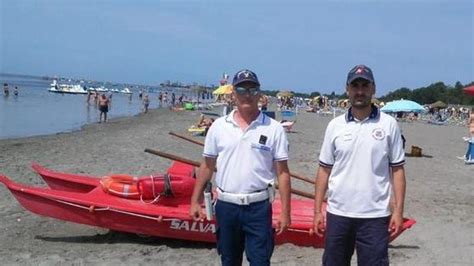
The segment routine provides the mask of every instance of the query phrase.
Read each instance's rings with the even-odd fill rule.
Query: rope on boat
[[[61,200],[57,200],[57,198],[55,201],[68,205],[76,207],[87,210],[91,212],[96,211],[103,211],[110,210],[110,208],[109,207],[103,208],[95,208],[95,206],[91,205],[90,207],[86,207],[81,205],[69,202]]]
[[[298,232],[311,234],[309,230],[304,230],[298,229],[288,228],[285,230],[289,231]]]
[[[139,214],[131,212],[114,209],[109,207],[101,208],[96,208],[92,205],[88,207],[82,205],[69,202],[61,200],[55,199],[55,201],[68,205],[86,210],[91,211],[89,212],[100,211],[111,211],[128,215],[136,216],[137,217],[149,219],[159,221],[157,222],[169,221],[180,220],[182,219],[174,218],[164,218],[161,215],[157,217]],[[312,234],[310,230],[303,230],[299,229],[287,228],[287,232],[288,231]]]
[[[159,222],[166,221],[170,221],[179,220],[181,219],[175,218],[164,218],[161,215],[157,217],[139,214],[131,212],[124,211],[108,207],[102,208],[96,208],[92,205],[89,207],[61,200],[55,200],[55,201],[68,205],[79,208],[87,210],[91,212],[98,211],[111,211],[115,212],[129,215],[148,219],[155,220]]]
[[[148,202],[143,199],[143,194],[140,195],[140,201],[146,204],[153,204],[157,202],[160,198],[161,194],[159,194],[156,196],[155,190],[154,179],[153,175],[150,175],[152,187],[152,190],[154,198],[152,201]]]

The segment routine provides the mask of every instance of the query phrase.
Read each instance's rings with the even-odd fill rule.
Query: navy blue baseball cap
[[[243,70],[238,71],[235,75],[233,79],[232,85],[235,87],[242,83],[246,82],[250,82],[254,83],[258,86],[260,86],[260,84],[258,80],[257,75],[253,72],[247,69],[243,69]]]
[[[356,65],[356,66],[352,68],[348,74],[347,79],[347,83],[345,84],[349,84],[355,80],[359,78],[361,78],[369,81],[374,83],[374,79],[372,70],[368,67],[364,65]]]

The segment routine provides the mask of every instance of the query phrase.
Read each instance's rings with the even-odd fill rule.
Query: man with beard
[[[215,206],[217,230],[217,250],[221,257],[221,265],[241,265],[244,249],[250,265],[270,265],[270,260],[274,247],[274,230],[272,226],[272,204],[274,179],[278,177],[281,206],[281,212],[276,224],[277,234],[283,233],[290,224],[290,192],[291,188],[289,172],[287,163],[288,157],[288,142],[283,126],[258,110],[258,102],[261,95],[260,84],[255,73],[245,69],[237,72],[233,80],[233,95],[236,101],[237,109],[215,121],[208,130],[203,153],[204,158],[201,164],[191,200],[190,216],[197,220],[204,218],[199,201],[205,186],[217,168],[215,183],[217,187],[217,201]]]
[[[346,113],[332,120],[327,127],[319,158],[319,166],[315,188],[314,230],[317,235],[321,236],[326,233],[325,251],[323,257],[323,265],[349,265],[355,248],[357,252],[357,265],[389,265],[388,256],[389,237],[398,233],[402,228],[405,191],[404,153],[401,134],[395,119],[381,111],[370,102],[376,88],[372,71],[366,65],[357,65],[348,73],[346,91],[352,106]],[[322,215],[321,209],[326,190],[328,193],[326,218]],[[393,188],[393,203],[390,202]]]

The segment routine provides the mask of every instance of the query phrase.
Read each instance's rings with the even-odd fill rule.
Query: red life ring
[[[114,174],[116,175],[104,176],[100,181],[104,192],[117,196],[130,199],[140,199],[140,195],[138,191],[138,178],[129,175],[121,174]]]

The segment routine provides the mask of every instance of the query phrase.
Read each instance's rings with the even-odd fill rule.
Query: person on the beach
[[[267,111],[268,105],[268,96],[264,95],[263,94],[260,100],[261,107],[261,111]]]
[[[395,119],[381,111],[370,103],[376,87],[371,69],[364,65],[357,65],[347,75],[346,92],[352,105],[346,113],[333,119],[327,127],[320,153],[315,190],[314,229],[316,234],[320,236],[325,232],[325,249],[323,257],[323,265],[349,265],[355,248],[357,255],[358,265],[389,265],[388,254],[389,237],[400,232],[403,222],[403,213],[406,183],[404,165],[405,161],[401,134]],[[325,218],[322,213],[322,204],[327,190],[327,214]],[[389,205],[393,187],[394,195],[393,206]]]
[[[99,106],[99,93],[96,91],[94,91],[94,96],[93,94],[94,102],[95,106]]]
[[[18,96],[19,92],[18,86],[16,86],[15,85],[14,90],[13,92],[14,96]]]
[[[101,94],[98,101],[98,105],[100,113],[99,122],[100,124],[102,121],[102,116],[105,123],[107,120],[107,113],[109,109],[109,103],[110,103],[108,98],[105,94]]]
[[[144,113],[147,113],[148,111],[149,104],[150,102],[148,94],[145,94],[143,97],[143,103]]]
[[[472,109],[471,107],[471,111],[470,113],[468,125],[469,125],[469,130],[471,141],[474,142],[474,106]]]
[[[8,85],[9,84],[5,83],[3,85],[4,96],[8,96],[9,94],[9,90]]]
[[[474,163],[474,156],[473,158],[474,150],[473,152],[474,146],[474,106],[471,110],[468,122],[469,132],[470,136],[468,140],[468,146],[464,159],[467,163]]]
[[[90,104],[91,96],[91,92],[89,89],[87,92],[87,95],[86,102],[88,106]]]
[[[168,92],[166,92],[163,94],[163,98],[162,99],[164,104],[167,105],[168,103]]]
[[[160,106],[161,107],[163,100],[163,94],[160,90],[159,96],[158,94],[158,99]]]
[[[212,118],[206,118],[204,114],[201,114],[195,125],[195,127],[210,127],[214,121],[214,119]]]
[[[205,130],[202,135],[205,136],[206,136],[208,131],[210,127],[213,123],[216,120],[212,118],[207,118],[203,115],[205,114],[201,114],[196,124],[191,127],[198,128],[204,128]]]
[[[225,96],[225,103],[223,111],[223,115],[227,115],[231,113],[234,108],[234,98],[232,93],[230,96]]]
[[[215,181],[217,188],[217,201],[215,205],[217,232],[217,247],[221,260],[222,265],[241,265],[244,249],[250,265],[269,265],[274,246],[274,230],[272,226],[272,206],[273,192],[272,185],[277,175],[282,209],[279,217],[276,222],[277,234],[283,233],[290,224],[290,192],[291,186],[287,162],[288,158],[288,142],[283,127],[277,122],[258,110],[258,101],[261,95],[259,82],[255,73],[249,70],[242,70],[236,73],[233,80],[233,92],[238,107],[228,115],[217,119],[210,128],[206,137],[202,162],[191,199],[190,216],[197,220],[203,220],[204,216],[199,201],[207,182],[211,179],[213,172],[217,169]]]

